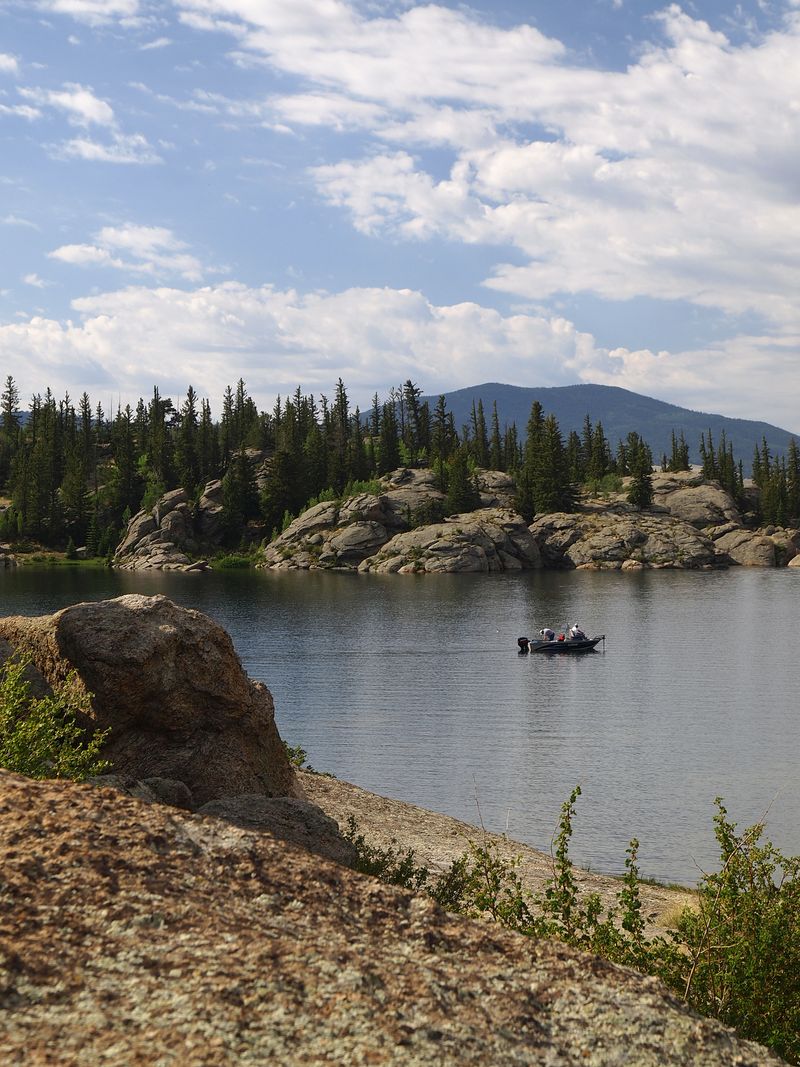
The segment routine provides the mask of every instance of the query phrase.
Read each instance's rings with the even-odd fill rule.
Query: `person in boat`
[[[587,639],[586,635],[582,629],[576,624],[572,624],[574,625],[570,628],[569,635],[570,639],[575,640],[585,640]]]
[[[555,633],[550,627],[545,627],[538,632],[544,641],[553,641],[555,638]]]

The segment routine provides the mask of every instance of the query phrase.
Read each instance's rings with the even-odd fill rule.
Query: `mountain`
[[[785,454],[792,433],[771,424],[690,410],[616,387],[586,384],[557,387],[521,387],[495,383],[486,383],[444,394],[448,409],[454,413],[457,428],[470,423],[473,404],[482,400],[487,426],[491,432],[492,405],[496,402],[501,429],[514,422],[523,437],[533,401],[539,400],[546,414],[554,414],[565,439],[572,429],[580,432],[587,414],[593,424],[600,421],[613,449],[631,431],[637,431],[650,445],[656,462],[671,451],[671,432],[683,433],[690,450],[692,462],[699,462],[699,445],[701,433],[707,437],[710,430],[715,445],[719,442],[723,429],[736,457],[749,470],[754,450],[765,438],[772,455]],[[426,397],[433,407],[438,398]]]

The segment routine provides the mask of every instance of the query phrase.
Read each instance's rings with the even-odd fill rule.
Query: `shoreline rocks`
[[[540,515],[528,527],[514,509],[514,481],[501,471],[478,470],[477,477],[482,506],[474,512],[442,517],[445,498],[433,470],[400,468],[382,479],[381,490],[315,505],[293,520],[283,533],[263,548],[259,567],[275,570],[336,570],[383,574],[489,573],[544,568],[565,568],[634,571],[649,569],[702,569],[731,566],[800,566],[792,561],[800,554],[800,531],[770,527],[759,530],[746,526],[733,500],[718,483],[705,481],[699,472],[653,473],[653,506],[640,510],[627,503],[624,493],[582,501],[574,512]],[[183,489],[164,494],[151,511],[135,515],[114,557],[114,567],[133,570],[205,571],[208,559],[192,560],[194,554],[218,550],[222,531],[222,482],[211,482],[194,508]],[[249,532],[255,538],[261,531],[254,527]]]

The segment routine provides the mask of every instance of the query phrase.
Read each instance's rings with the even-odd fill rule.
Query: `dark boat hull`
[[[545,641],[533,640],[529,642],[529,651],[551,654],[581,653],[594,651],[597,644],[605,639],[605,635],[599,635],[592,638]]]

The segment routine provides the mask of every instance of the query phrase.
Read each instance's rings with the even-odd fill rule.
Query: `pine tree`
[[[628,489],[627,498],[628,502],[639,508],[645,508],[651,506],[653,498],[652,467],[652,457],[649,447],[639,439],[636,447],[630,449],[631,482]]]
[[[496,400],[493,404],[491,423],[491,434],[489,444],[489,465],[490,469],[495,470],[505,471],[506,468],[501,435]]]
[[[245,451],[241,450],[232,456],[226,473],[222,480],[222,523],[226,544],[230,547],[237,545],[241,539],[243,529],[249,520],[256,517],[259,512],[259,499],[253,463]]]
[[[382,410],[381,427],[378,448],[378,474],[386,474],[396,469],[400,464],[400,453],[394,403],[385,403]]]
[[[791,436],[788,447],[786,469],[787,490],[786,511],[786,521],[792,526],[800,525],[800,450],[794,437]]]
[[[522,464],[517,473],[517,491],[515,499],[515,507],[527,522],[531,522],[536,512],[535,486],[537,469],[538,454],[542,447],[544,432],[544,419],[543,408],[539,401],[533,401],[527,427],[527,433]]]
[[[566,451],[556,418],[551,414],[544,419],[539,446],[535,455],[533,469],[533,493],[535,513],[540,514],[562,511],[569,511],[574,505],[574,491],[570,479]]]
[[[469,461],[469,454],[466,447],[462,445],[453,453],[448,465],[448,488],[444,506],[446,515],[472,511],[480,506],[480,495],[475,477],[470,470]]]
[[[200,480],[199,435],[199,426],[197,406],[197,394],[190,384],[181,410],[175,455],[175,465],[178,482],[187,491],[190,496],[194,496]]]

